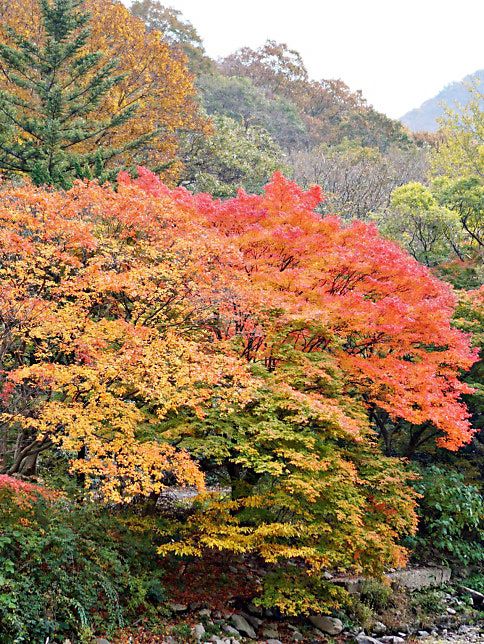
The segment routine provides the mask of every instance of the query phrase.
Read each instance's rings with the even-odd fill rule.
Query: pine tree
[[[101,121],[92,117],[94,111],[109,91],[124,78],[116,73],[117,61],[104,62],[102,52],[86,53],[85,46],[90,35],[89,14],[81,9],[82,0],[40,0],[42,39],[41,45],[24,37],[8,26],[4,26],[10,45],[0,44],[0,61],[7,70],[11,91],[0,91],[0,169],[29,174],[35,183],[66,187],[70,186],[75,178],[107,178],[106,163],[141,145],[154,136],[156,132],[130,141],[121,148],[102,144],[107,134],[130,119],[136,111],[136,104]],[[98,150],[86,152],[82,144],[94,142]]]

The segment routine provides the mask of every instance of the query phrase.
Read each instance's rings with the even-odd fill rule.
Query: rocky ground
[[[158,634],[141,628],[135,632],[126,633],[110,642],[102,638],[96,639],[96,644],[193,644],[200,642],[211,642],[215,644],[237,644],[243,643],[286,644],[297,642],[314,644],[321,642],[336,644],[350,643],[363,644],[443,644],[452,642],[456,644],[473,643],[484,643],[484,624],[467,625],[453,621],[450,627],[437,627],[427,630],[417,630],[411,627],[404,627],[404,631],[392,632],[381,622],[376,622],[365,631],[357,628],[346,628],[340,619],[328,616],[316,615],[306,620],[275,620],[260,614],[256,615],[249,612],[241,611],[230,615],[205,608],[188,613],[188,607],[181,605],[173,605],[174,613],[184,614],[184,620],[172,624],[168,629],[168,633]]]
[[[443,644],[448,643],[461,644],[478,643],[476,644],[484,643],[484,631],[477,626],[471,626],[463,625],[454,633],[443,632],[441,635],[432,636],[425,639],[425,644]]]
[[[95,644],[197,644],[202,641],[216,644],[261,643],[270,644],[291,644],[295,642],[339,644],[416,644],[420,642],[427,644],[466,643],[484,644],[484,594],[455,582],[450,584],[450,570],[440,567],[420,567],[389,575],[386,583],[358,578],[336,581],[344,585],[352,598],[350,603],[351,609],[338,615],[315,615],[284,619],[277,611],[256,606],[249,600],[243,599],[235,592],[230,599],[223,601],[213,595],[190,601],[187,592],[179,595],[179,599],[161,608],[159,621],[142,623],[135,629],[126,629],[110,640],[98,638]],[[232,590],[237,591],[239,587],[231,585]],[[189,577],[195,583],[198,579]]]

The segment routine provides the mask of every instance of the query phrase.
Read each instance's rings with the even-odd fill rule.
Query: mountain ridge
[[[465,105],[468,99],[467,85],[477,79],[479,88],[484,89],[484,67],[468,75],[461,80],[452,82],[445,86],[438,94],[422,103],[420,106],[409,111],[399,119],[403,124],[413,132],[422,131],[426,131],[435,132],[439,126],[437,119],[444,114],[444,105],[454,109],[460,104]]]

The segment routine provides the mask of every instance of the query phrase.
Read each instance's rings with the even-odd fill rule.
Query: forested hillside
[[[149,0],[141,0],[130,5],[132,13],[141,18],[150,29],[159,29],[175,53],[185,54],[196,82],[203,111],[212,118],[214,133],[208,140],[205,136],[188,136],[185,145],[185,170],[181,178],[182,185],[194,190],[208,191],[217,196],[225,197],[234,195],[238,187],[243,186],[251,191],[260,191],[275,169],[281,169],[305,187],[317,182],[326,188],[326,210],[359,216],[388,203],[392,189],[404,182],[421,179],[425,163],[421,140],[415,141],[401,124],[374,110],[359,92],[352,92],[341,79],[311,80],[300,54],[284,44],[270,41],[256,50],[244,48],[219,61],[209,60],[195,28],[178,13]]]
[[[400,120],[406,126],[412,131],[417,132],[425,131],[430,132],[436,132],[439,128],[439,120],[445,113],[445,109],[458,110],[468,102],[469,97],[468,86],[474,84],[480,89],[481,93],[484,89],[484,70],[479,70],[474,73],[467,76],[461,81],[457,81],[449,84],[436,95],[424,102],[421,106],[406,113]]]
[[[0,0],[0,644],[140,644],[342,642],[399,644],[451,633],[479,642],[484,594],[484,458],[482,355],[484,308],[483,266],[484,160],[482,93],[474,86],[463,109],[445,114],[436,133],[414,133],[374,109],[340,79],[311,79],[299,53],[274,40],[212,61],[196,29],[180,13],[153,0],[136,0],[129,9],[113,0]]]

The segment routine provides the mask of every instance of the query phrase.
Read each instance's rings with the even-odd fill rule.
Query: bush
[[[312,612],[330,612],[349,604],[350,598],[348,592],[340,586],[325,580],[318,575],[309,575],[303,570],[295,566],[287,566],[286,569],[281,568],[275,572],[267,574],[263,581],[263,592],[262,596],[254,600],[254,604],[270,608],[277,607],[283,615],[293,615],[308,614]]]
[[[412,602],[411,603],[414,610],[420,615],[434,615],[445,611],[444,592],[438,589],[426,589],[412,593]]]
[[[448,471],[435,466],[422,469],[420,480],[416,484],[417,492],[422,495],[418,510],[419,520],[418,532],[416,536],[407,540],[407,544],[414,550],[414,558],[421,560],[426,560],[453,565],[477,565],[484,560],[484,499],[477,487],[466,483],[462,474],[455,471]]]
[[[484,593],[484,572],[477,572],[472,574],[464,580],[463,585],[474,590],[478,592]]]
[[[388,584],[375,580],[370,579],[364,581],[361,588],[360,595],[361,602],[377,612],[387,609],[391,603],[393,593],[391,588]]]
[[[81,507],[46,492],[41,488],[4,477],[0,477],[0,620],[0,641],[18,644],[25,642],[63,641],[67,637],[90,641],[94,632],[110,633],[120,626],[134,614],[147,611],[164,597],[156,572],[141,569],[141,565],[152,565],[156,554],[143,530],[137,531],[130,529],[121,516],[113,517],[89,504]]]

